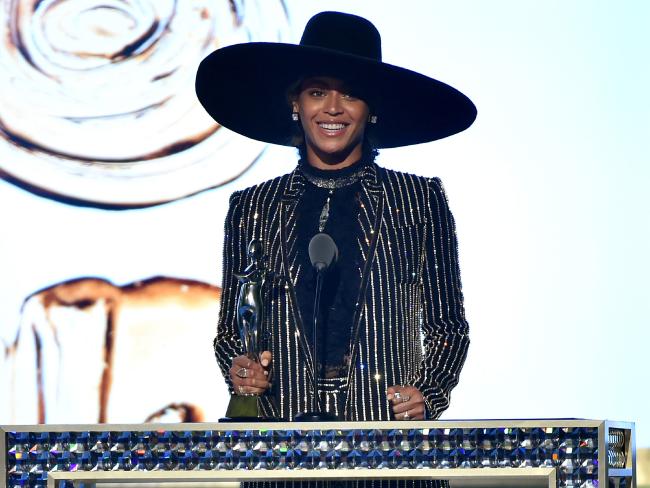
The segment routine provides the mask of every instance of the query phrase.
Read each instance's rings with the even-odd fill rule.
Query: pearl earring
[[[368,118],[369,123],[374,124],[376,124],[378,119],[379,118],[375,115],[370,115]]]

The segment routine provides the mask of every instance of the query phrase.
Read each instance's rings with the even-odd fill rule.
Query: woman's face
[[[368,104],[351,94],[349,87],[340,79],[328,77],[312,77],[304,80],[300,85],[298,97],[292,102],[294,111],[298,113],[303,130],[309,163],[314,166],[325,169],[343,168],[356,162],[361,158],[364,135],[369,112]]]

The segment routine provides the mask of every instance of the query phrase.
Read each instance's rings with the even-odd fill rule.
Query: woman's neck
[[[308,144],[306,148],[307,163],[314,168],[321,170],[339,170],[352,165],[359,161],[362,157],[363,152],[361,144],[352,149],[348,154],[331,154],[323,153],[314,149]]]

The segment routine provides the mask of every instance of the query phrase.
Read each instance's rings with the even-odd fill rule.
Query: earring
[[[376,124],[378,119],[378,116],[376,115],[369,115],[368,120],[368,122],[372,124]]]
[[[296,122],[299,120],[299,114],[296,112],[292,112],[292,114],[291,116],[293,121]]]

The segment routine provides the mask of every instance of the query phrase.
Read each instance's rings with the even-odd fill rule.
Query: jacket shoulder
[[[408,191],[424,194],[431,193],[436,198],[441,197],[447,200],[443,183],[439,177],[427,177],[390,169],[383,168],[386,191],[388,191],[392,188],[403,192]]]
[[[388,203],[390,207],[394,207],[394,212],[399,214],[398,220],[403,221],[406,225],[427,220],[428,208],[431,204],[432,199],[435,199],[437,193],[441,193],[441,183],[439,178],[435,177],[427,177],[390,169],[383,168],[383,184]]]
[[[408,189],[420,191],[426,191],[427,187],[434,185],[440,185],[440,179],[436,177],[427,177],[392,169],[382,168],[385,183],[403,190]]]

